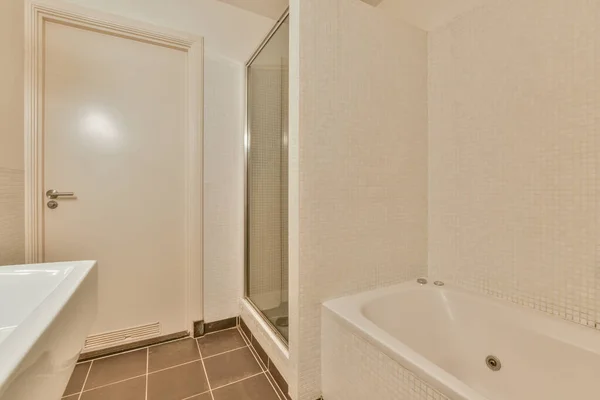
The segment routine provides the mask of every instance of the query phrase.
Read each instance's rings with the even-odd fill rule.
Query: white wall
[[[600,232],[600,138],[600,79],[598,59],[600,52],[600,2],[581,0],[496,0],[491,4],[465,15],[446,27],[430,34],[429,140],[430,146],[429,260],[430,275],[457,282],[467,287],[538,309],[587,326],[600,328],[600,273],[598,267]]]
[[[290,109],[290,355],[292,378],[289,383],[292,397],[297,400],[313,400],[321,394],[320,321],[320,304],[328,299],[408,280],[426,274],[427,212],[427,37],[424,31],[388,18],[384,13],[356,0],[296,0],[291,2]]]
[[[177,30],[203,36],[205,43],[205,131],[204,256],[204,320],[210,322],[235,316],[239,313],[238,306],[239,299],[243,294],[243,248],[244,164],[243,139],[245,112],[244,91],[244,64],[274,24],[273,20],[215,0],[152,0],[70,0],[79,4]]]
[[[206,49],[205,62],[205,229],[205,320],[212,321],[237,315],[239,299],[243,292],[243,123],[244,119],[243,90],[244,63],[274,24],[272,20],[214,0],[196,0],[192,2],[184,0],[72,0],[73,3],[176,30],[204,36]],[[23,173],[23,0],[1,0],[0,5],[0,49],[2,56],[0,70],[0,265],[22,262],[24,258]]]
[[[273,26],[273,20],[215,0],[68,0],[74,3],[165,27],[202,36],[205,40],[205,46],[207,54],[214,54],[240,62],[245,62]]]
[[[243,296],[244,228],[244,108],[244,80],[243,67],[238,63],[216,56],[207,55],[205,59],[205,98],[204,211],[204,293],[205,321],[211,322],[239,315],[239,299]]]
[[[0,159],[0,265],[14,264],[24,262],[24,190],[23,181],[24,177],[23,136],[23,72],[23,27],[24,9],[22,0],[1,0],[0,5]]]

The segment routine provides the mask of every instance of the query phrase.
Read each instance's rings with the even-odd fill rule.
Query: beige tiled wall
[[[295,400],[313,400],[320,395],[321,382],[320,325],[321,303],[328,299],[408,280],[426,274],[427,140],[427,38],[425,32],[388,18],[384,14],[359,1],[337,0],[297,0],[291,2],[290,107],[290,345],[291,370],[295,378],[289,382]]]
[[[429,233],[429,275],[457,282],[467,287],[522,304],[592,327],[600,321],[600,74],[600,2],[584,0],[497,0],[464,16],[429,35],[429,156],[430,160]]]
[[[0,266],[5,265],[20,264],[24,263],[25,250],[24,247],[24,174],[22,170],[17,170],[5,168],[0,168]]]
[[[20,264],[24,262],[24,194],[23,149],[23,95],[24,69],[23,64],[24,0],[1,0],[0,5],[0,160],[0,265]]]

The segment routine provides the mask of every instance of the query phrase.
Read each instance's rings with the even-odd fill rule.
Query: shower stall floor
[[[264,314],[279,333],[287,340],[288,340],[289,331],[288,327],[289,313],[289,302],[283,302],[277,307],[262,311]]]

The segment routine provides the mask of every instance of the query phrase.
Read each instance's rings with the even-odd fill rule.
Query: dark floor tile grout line
[[[269,370],[268,369],[257,354],[255,354],[256,351],[250,343],[248,343],[248,347],[255,360],[256,360],[259,366],[263,372],[267,370]]]
[[[201,360],[213,358],[221,355],[240,350],[245,348],[249,346],[243,346],[213,355],[205,357],[202,357],[200,350],[199,351],[200,355],[200,358],[171,366],[160,369],[150,372],[148,370],[147,374],[150,375],[167,370],[175,368],[193,363],[197,362]],[[197,345],[198,349],[199,349],[199,345],[197,342]]]
[[[138,348],[115,353],[107,355],[94,358],[93,359],[79,362],[76,363],[78,364],[84,364],[89,362],[98,361],[104,359],[134,352],[143,350],[148,348],[150,346],[144,346],[146,347],[142,347]]]
[[[255,358],[259,364],[259,365],[263,371],[268,371],[268,360],[270,359],[267,359],[267,363],[264,362],[256,350],[253,345],[249,345],[249,347]]]
[[[180,341],[191,339],[193,339],[193,337],[191,335],[183,337],[174,339],[173,339],[157,343],[146,346],[146,348],[150,348],[168,344]],[[122,353],[118,353],[116,354],[120,354]]]
[[[272,383],[275,382],[275,381],[270,371],[266,371],[265,374],[268,381],[271,386],[280,400],[287,400],[281,396],[280,393],[283,394],[283,391],[278,387],[280,386],[274,387],[276,386]],[[270,375],[271,379],[269,379],[269,377]],[[268,373],[268,377],[267,375]]]
[[[247,337],[245,332],[242,328],[240,324],[239,326],[237,326],[238,331],[239,331],[243,338],[247,342],[249,342],[251,339]]]
[[[82,390],[82,394],[86,392],[89,392],[98,389],[104,388],[113,385],[125,382],[147,376],[146,374],[142,374],[128,378],[120,380],[106,384],[95,387],[88,389]]]
[[[92,359],[76,364],[81,364],[90,363],[81,391],[78,394],[77,400],[82,400],[84,393],[139,378],[145,377],[145,400],[148,400],[148,396],[149,376],[153,374],[185,365],[200,361],[203,367],[205,376],[209,390],[183,399],[183,400],[190,399],[203,394],[210,393],[211,399],[214,400],[213,391],[228,386],[232,385],[257,376],[264,374],[266,378],[280,400],[285,400],[277,389],[267,375],[268,369],[259,357],[240,325],[234,327],[208,333],[206,335],[217,334],[226,331],[235,329],[240,333],[245,345],[240,347],[204,357],[200,348],[199,338],[184,337],[140,348],[125,351],[118,353]],[[232,352],[242,350],[248,347],[253,357],[261,368],[261,372],[221,386],[212,389],[207,373],[204,359],[208,359]],[[87,382],[92,368],[95,361],[143,350],[146,349],[146,370],[145,374],[131,377],[88,389],[86,389]],[[191,339],[196,340],[196,346],[200,358],[198,359],[150,372],[149,367],[150,348],[180,341]]]
[[[198,396],[205,395],[203,394],[209,393],[210,395],[210,390],[200,393],[192,395],[192,396],[186,397],[183,399],[180,400],[187,400],[192,399]]]
[[[241,333],[242,337],[246,343],[248,348],[249,348],[251,353],[263,371],[265,370],[264,365],[260,359],[258,358],[252,345],[250,339],[246,338],[244,332],[240,329],[237,330]]]
[[[81,396],[77,399],[80,400],[84,392],[106,387],[111,385],[120,383],[145,376],[146,378],[146,392],[145,399],[148,400],[148,392],[149,376],[161,372],[182,366],[200,361],[202,361],[203,368],[205,368],[204,362],[202,360],[216,357],[228,353],[246,348],[248,345],[243,346],[202,358],[202,354],[200,350],[198,341],[196,339],[196,343],[200,358],[198,359],[175,365],[150,372],[149,369],[149,356],[150,346],[145,348],[147,353],[146,372],[144,375],[139,375],[92,388],[84,390],[87,377],[90,373],[93,362],[97,359],[91,361],[82,390],[79,394]],[[205,369],[205,373],[208,383],[208,377]],[[132,351],[130,351],[118,354],[124,354]],[[141,348],[136,350],[142,350]],[[112,356],[107,356],[107,358]]]
[[[249,346],[245,345],[243,346],[229,350],[209,356],[203,357],[203,359],[208,359],[212,358],[225,354],[239,350],[243,349]]]
[[[241,334],[242,338],[246,344],[247,347],[251,348],[250,343],[250,342],[246,337],[244,333],[241,329],[238,329],[238,332]]]
[[[154,371],[150,372],[148,372],[148,375],[151,375],[168,370],[194,363],[201,361],[201,358],[199,358],[197,359],[179,364],[171,366]]]
[[[199,339],[205,336],[211,335],[219,333],[230,330],[236,329],[237,328],[237,324],[236,326],[229,328],[219,330],[211,332],[206,333],[202,336],[195,338],[198,339]]]
[[[243,339],[246,343],[246,345],[250,347],[250,339],[247,338],[245,334],[241,328],[239,328],[238,331],[241,335]]]
[[[150,351],[148,347],[147,350],[146,348],[147,352],[146,371],[145,388],[145,400],[148,400],[148,394],[149,376],[149,353]]]
[[[151,372],[149,372],[149,352],[148,350],[147,359],[146,373],[109,383],[88,389],[83,390],[79,394],[97,389],[98,389],[117,384],[142,377],[146,377],[146,400],[147,400],[148,382],[149,375],[150,375],[168,370],[189,364],[201,361],[201,358],[187,362],[168,367]],[[87,374],[86,376],[83,388],[85,388],[85,384],[87,381]],[[88,376],[91,369],[91,365],[88,371]]]
[[[259,356],[257,352],[252,343],[252,340],[246,336],[244,331],[240,328],[242,327],[240,325],[238,330],[247,344],[247,345],[250,350],[252,354],[259,364],[259,365],[264,371],[268,371],[269,367],[267,363],[266,365]],[[267,358],[269,362],[269,358],[267,357]]]
[[[277,391],[273,386],[266,375],[266,371],[262,368],[262,364],[252,350],[250,345],[246,339],[244,334],[241,331],[237,325],[236,329],[240,332],[243,339],[246,343],[246,346],[237,349],[231,350],[233,351],[242,349],[248,347],[253,357],[261,369],[261,372],[258,373],[224,385],[217,387],[211,389],[211,396],[214,400],[214,396],[212,393],[214,391],[243,381],[257,376],[264,375],[275,392],[275,393],[280,400],[286,400],[282,399]],[[231,351],[225,352],[220,354],[229,353]],[[198,346],[201,356],[203,355],[200,350]],[[208,382],[208,376],[206,375],[207,379]],[[206,373],[206,368],[204,372]],[[210,388],[210,381],[209,386]]]
[[[249,379],[255,377],[260,376],[258,375],[264,374],[264,371],[261,371],[261,372],[254,374],[238,380],[231,382],[228,383],[214,388],[213,391],[221,389],[225,387],[230,386]]]
[[[212,392],[211,386],[206,369],[204,361],[198,340],[196,338],[196,347],[197,347],[200,358],[204,372],[207,383],[208,386],[211,399],[214,400],[214,396]]]
[[[234,327],[228,328],[221,330],[216,331],[207,333],[201,337],[195,338],[191,335],[185,337],[179,338],[174,339],[150,345],[128,350],[126,350],[103,356],[96,357],[92,358],[94,359],[77,362],[76,365],[80,364],[84,364],[90,362],[124,354],[131,353],[137,351],[167,344],[176,342],[190,339],[197,340],[205,336],[211,335],[239,328],[236,326]]]
[[[94,360],[92,360],[86,374],[86,376],[84,380],[84,382],[81,388],[81,392],[79,393],[78,400],[81,400],[85,386],[87,383],[88,378],[90,373],[93,366]]]
[[[274,382],[275,381],[268,367],[264,367],[267,369],[263,369],[264,363],[259,359],[255,353],[256,350],[253,350],[253,347],[249,340],[246,336],[245,332],[241,328],[241,324],[238,329],[243,338],[246,342],[252,354],[265,374],[265,376],[275,391],[277,396],[282,400],[287,400],[284,393],[284,399],[280,395],[281,392],[283,395],[283,391],[278,385],[276,389],[274,385],[273,385],[272,381],[266,376],[267,372],[270,375]],[[270,361],[270,358],[267,359]]]
[[[187,337],[178,338],[165,341],[146,346],[144,346],[137,348],[126,350],[121,351],[106,355],[97,357],[83,361],[77,362],[76,365],[80,364],[84,364],[93,361],[99,360],[116,356],[146,349],[150,349],[150,348],[180,341],[191,339],[196,339],[191,336],[185,336]]]
[[[229,328],[213,332],[207,333],[201,337],[195,338],[191,335],[162,342],[157,343],[150,345],[128,350],[125,350],[103,356],[96,357],[92,358],[94,359],[77,362],[76,364],[84,364],[92,361],[97,360],[108,358],[141,350],[168,344],[177,342],[191,339],[196,340],[200,339],[206,336],[220,333],[226,331],[230,330],[237,329],[237,325],[236,327]]]

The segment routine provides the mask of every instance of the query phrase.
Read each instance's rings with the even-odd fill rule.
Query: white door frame
[[[186,324],[193,333],[193,321],[203,320],[203,215],[203,38],[153,26],[121,17],[87,9],[57,0],[26,0],[25,5],[25,169],[25,257],[27,263],[44,262],[44,159],[44,131],[43,116],[44,60],[43,56],[44,24],[49,21],[144,42],[176,49],[187,53],[187,70],[185,182],[185,256]]]

